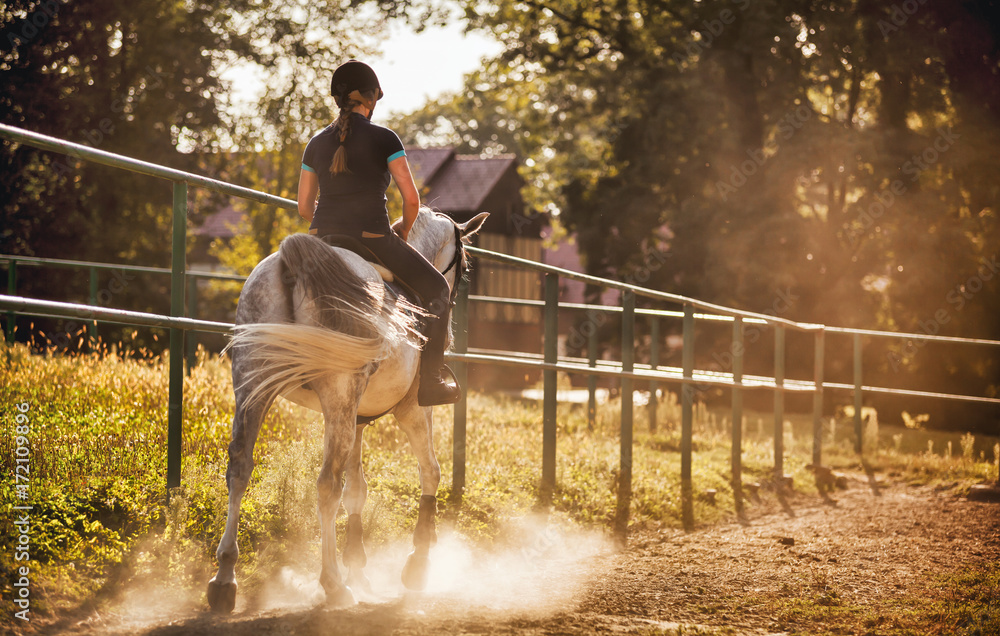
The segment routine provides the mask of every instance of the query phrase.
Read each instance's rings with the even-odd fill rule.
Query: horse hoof
[[[227,583],[217,583],[214,578],[208,583],[207,596],[207,600],[212,611],[217,613],[224,614],[230,613],[234,610],[237,590],[237,585],[235,581]]]
[[[426,587],[428,577],[429,565],[429,560],[426,555],[422,556],[411,553],[408,557],[402,572],[402,582],[407,589],[413,591],[423,591]]]
[[[326,590],[326,603],[329,607],[336,608],[344,608],[354,606],[357,602],[350,587],[343,585],[333,590]]]
[[[359,590],[362,594],[373,595],[372,585],[366,575],[362,571],[355,572],[351,571],[347,577],[347,584],[350,589],[355,590]]]

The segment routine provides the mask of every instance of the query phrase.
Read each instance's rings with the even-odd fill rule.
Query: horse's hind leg
[[[322,401],[325,424],[323,463],[317,480],[321,534],[321,550],[322,566],[320,582],[326,593],[328,604],[336,606],[354,605],[355,601],[352,591],[342,581],[337,562],[336,529],[336,517],[344,490],[344,473],[355,445],[357,406],[365,385],[365,379],[360,376],[345,376],[341,375],[318,383],[314,388]]]
[[[271,402],[262,400],[248,406],[245,401],[249,391],[245,386],[237,390],[235,411],[226,477],[228,492],[228,509],[225,530],[216,554],[220,569],[208,584],[207,599],[212,611],[228,613],[234,609],[237,589],[235,578],[235,567],[239,554],[237,539],[241,503],[253,470],[253,449],[265,414]]]
[[[353,589],[361,589],[367,592],[371,592],[371,586],[363,570],[367,563],[367,558],[363,541],[363,529],[361,516],[367,497],[367,484],[364,474],[362,460],[363,433],[364,425],[357,426],[353,449],[350,454],[345,475],[346,481],[344,497],[344,505],[348,515],[345,544],[342,556],[344,566],[348,569],[347,584]]]
[[[423,590],[426,586],[429,564],[429,549],[436,541],[435,521],[436,513],[436,495],[440,480],[440,467],[434,452],[432,432],[432,409],[428,407],[420,407],[417,403],[414,391],[393,411],[400,426],[406,434],[412,449],[418,461],[422,493],[419,504],[418,519],[414,534],[414,550],[409,556],[402,572],[402,580],[406,588],[413,590]]]

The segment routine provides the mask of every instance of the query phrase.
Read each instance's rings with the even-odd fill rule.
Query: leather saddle
[[[346,235],[328,235],[320,238],[330,246],[345,249],[359,255],[373,266],[379,274],[385,283],[389,284],[395,282],[395,277],[391,270],[382,263],[375,254],[354,237]]]

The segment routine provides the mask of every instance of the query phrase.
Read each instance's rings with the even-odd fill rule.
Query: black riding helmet
[[[372,68],[366,64],[357,60],[350,60],[337,68],[334,73],[331,84],[331,93],[339,107],[345,102],[350,94],[356,90],[363,92],[369,90],[377,91],[377,99],[381,99],[384,95],[376,75]]]

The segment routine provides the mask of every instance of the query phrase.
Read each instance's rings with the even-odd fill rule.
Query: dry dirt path
[[[169,618],[141,624],[110,616],[71,625],[52,625],[52,632],[86,635],[110,633],[155,636],[226,634],[275,636],[335,634],[558,634],[611,633],[634,634],[925,633],[905,630],[910,615],[943,594],[940,578],[970,565],[1000,562],[1000,505],[977,503],[927,487],[881,486],[876,492],[860,477],[829,500],[797,494],[782,507],[750,506],[748,523],[729,522],[687,533],[676,530],[633,532],[628,551],[619,554],[579,537],[567,537],[558,547],[537,538],[531,550],[485,558],[485,563],[463,562],[469,569],[450,586],[418,596],[398,596],[340,611],[310,604],[266,610],[243,610],[224,618],[189,609]],[[440,546],[447,561],[449,548]]]

